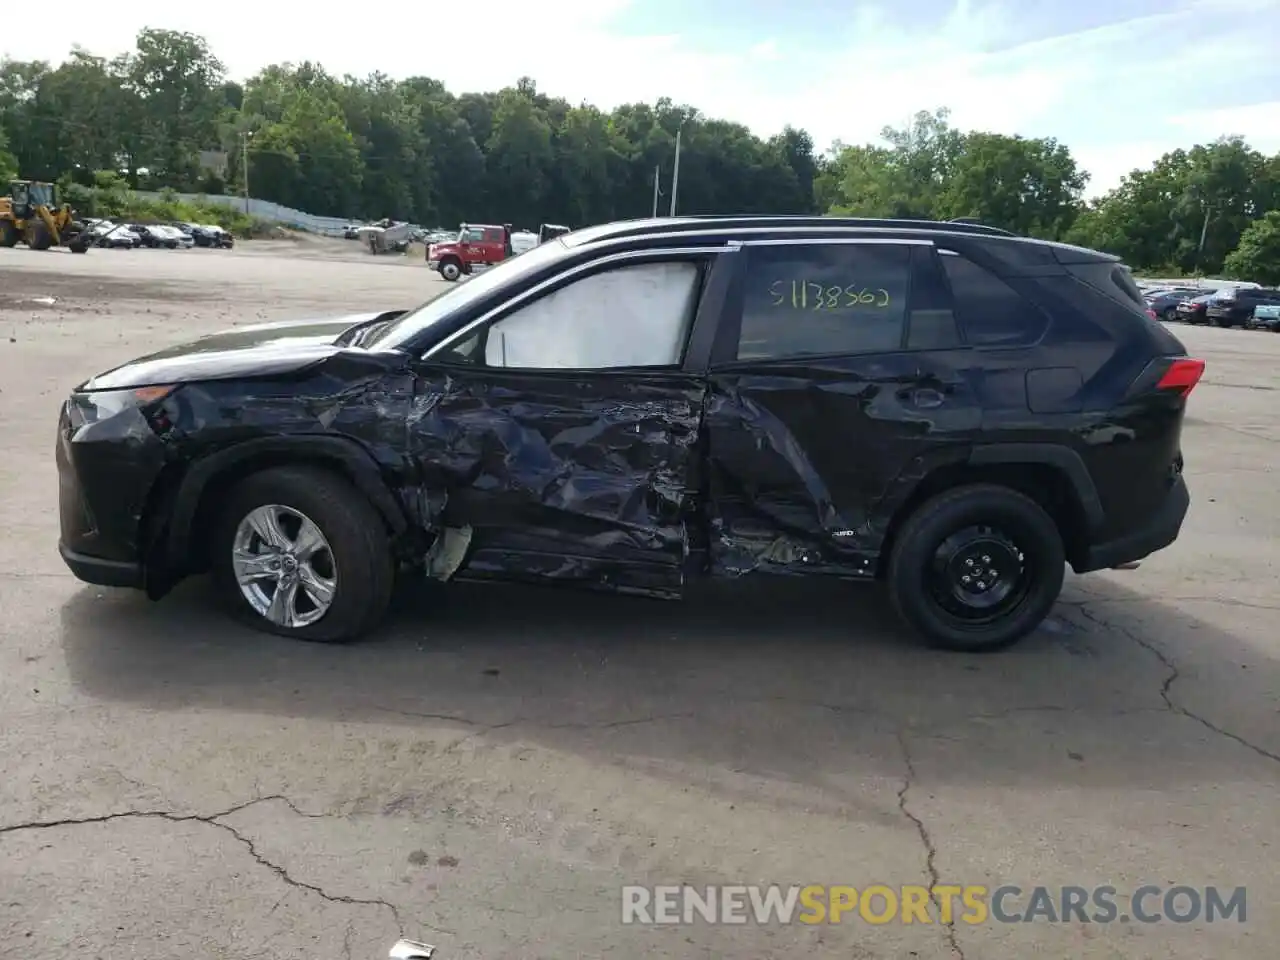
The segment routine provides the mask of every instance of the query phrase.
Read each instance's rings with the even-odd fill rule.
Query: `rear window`
[[[1011,347],[1036,343],[1044,334],[1048,321],[1046,315],[993,273],[952,251],[940,250],[941,259],[951,290],[956,313],[970,345],[982,347]]]

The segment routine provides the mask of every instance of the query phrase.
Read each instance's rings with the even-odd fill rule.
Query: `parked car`
[[[165,227],[161,225],[134,224],[129,224],[129,229],[139,237],[139,245],[146,247],[172,249],[177,247],[177,242],[172,236],[168,234]]]
[[[107,220],[99,220],[88,228],[88,233],[92,236],[94,245],[103,247],[121,249],[132,249],[140,244],[140,237],[126,226]]]
[[[348,224],[344,227],[343,234],[343,239],[348,240],[355,240],[359,238],[359,234],[360,224]]]
[[[1209,322],[1219,327],[1243,327],[1254,313],[1255,307],[1264,304],[1280,303],[1280,290],[1272,288],[1239,288],[1219,291],[1206,305],[1206,317]]]
[[[1206,312],[1209,302],[1217,296],[1217,291],[1185,299],[1176,306],[1174,319],[1191,324],[1200,324],[1206,322]]]
[[[165,224],[152,227],[152,231],[162,231],[164,235],[172,240],[175,248],[180,249],[189,249],[193,247],[194,243],[193,238],[172,225]]]
[[[1280,303],[1264,303],[1256,306],[1251,317],[1246,323],[1246,327],[1253,329],[1269,330],[1275,332],[1280,332]]]
[[[1127,269],[1112,256],[966,223],[747,216],[645,220],[584,229],[537,246],[414,310],[240,327],[122,365],[78,385],[62,408],[57,429],[62,557],[80,579],[162,595],[181,577],[208,569],[230,608],[261,629],[316,641],[350,640],[368,632],[386,611],[397,565],[417,566],[427,578],[555,581],[674,598],[694,576],[817,575],[883,582],[903,619],[935,644],[952,649],[991,650],[1026,636],[1052,609],[1068,563],[1078,572],[1128,566],[1175,541],[1189,505],[1179,438],[1188,397],[1205,368],[1162,324],[1152,321]]]
[[[223,246],[223,229],[217,226],[182,222],[172,224],[192,239],[194,247],[215,248]]]
[[[1144,295],[1144,299],[1157,317],[1166,321],[1176,320],[1177,307],[1180,303],[1189,298],[1201,295],[1203,291],[1193,287],[1176,287],[1172,288],[1156,288],[1151,290]]]
[[[212,247],[227,248],[232,248],[234,245],[234,235],[220,226],[215,224],[201,225],[201,228],[209,238],[208,246]]]

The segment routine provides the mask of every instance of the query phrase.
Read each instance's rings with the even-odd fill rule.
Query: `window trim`
[[[717,256],[726,253],[725,247],[717,246],[654,248],[626,251],[595,258],[571,267],[541,281],[480,315],[421,354],[419,360],[475,372],[484,371],[525,375],[577,375],[588,374],[593,376],[634,375],[638,372],[679,372],[686,366]],[[693,317],[686,332],[681,358],[676,364],[659,366],[602,368],[496,368],[481,364],[461,364],[440,356],[535,301],[587,276],[620,265],[695,259],[705,260]]]
[[[899,349],[894,351],[844,352],[750,359],[737,358],[744,306],[745,267],[739,267],[730,304],[725,311],[709,367],[714,372],[731,372],[736,369],[756,368],[763,365],[796,366],[843,358],[882,356],[889,354],[929,352],[921,348],[908,349],[905,345],[909,330],[909,317],[915,274],[912,256],[908,256],[906,304]],[[922,238],[870,237],[792,237],[729,241],[730,248],[748,251],[751,247],[784,246],[841,245],[900,246],[912,250],[918,248],[936,248],[935,240]]]

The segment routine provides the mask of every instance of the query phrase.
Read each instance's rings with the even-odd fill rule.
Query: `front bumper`
[[[76,578],[87,583],[105,586],[140,589],[145,587],[144,567],[139,562],[111,560],[79,553],[69,549],[65,543],[60,540],[58,547],[60,555]]]
[[[1079,565],[1072,564],[1076,574],[1110,568],[1140,560],[1168,546],[1176,540],[1190,504],[1189,491],[1183,477],[1178,475],[1167,491],[1164,503],[1146,524],[1116,539],[1090,547]]]
[[[144,583],[143,519],[153,489],[165,463],[163,445],[137,409],[130,409],[92,424],[73,424],[65,403],[59,417],[55,459],[58,476],[60,536],[57,549],[74,575],[87,582],[112,586],[142,587]]]
[[[437,260],[427,259],[427,265],[428,269],[435,271],[439,271],[440,262],[437,258]]]

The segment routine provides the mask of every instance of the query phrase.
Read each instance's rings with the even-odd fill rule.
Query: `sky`
[[[898,3],[845,0],[379,0],[366,6],[298,6],[267,0],[176,3],[171,0],[135,0],[127,4],[63,0],[56,30],[23,31],[20,49],[13,49],[12,33],[0,37],[0,52],[24,59],[63,60],[74,43],[107,57],[129,49],[138,30],[148,26],[201,33],[234,79],[244,80],[270,62],[313,60],[334,73],[435,76],[454,92],[498,89],[530,75],[541,92],[606,108],[667,96],[713,117],[735,120],[767,138],[788,123],[810,131],[820,151],[836,142],[875,143],[884,125],[903,126],[915,111],[946,107],[956,127],[1059,139],[1092,175],[1088,193],[1093,196],[1115,186],[1123,175],[1172,149],[1237,133],[1268,154],[1280,151],[1280,0],[904,0]]]

